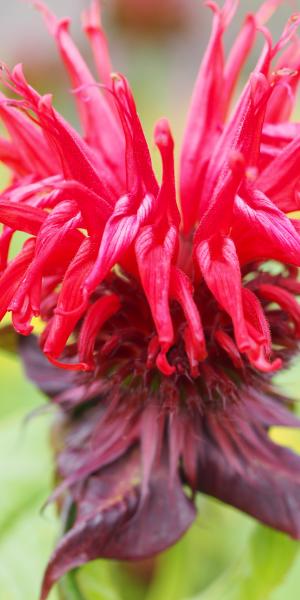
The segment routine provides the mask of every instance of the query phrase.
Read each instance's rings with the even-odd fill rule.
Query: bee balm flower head
[[[1,96],[0,114],[10,137],[0,139],[0,158],[12,171],[11,185],[2,192],[0,201],[1,239],[0,317],[10,311],[16,332],[28,336],[32,331],[32,317],[39,316],[45,325],[37,348],[36,337],[24,338],[20,347],[28,373],[61,409],[56,432],[59,485],[53,497],[62,496],[66,506],[74,505],[76,516],[52,556],[45,575],[41,599],[45,599],[52,585],[67,571],[97,557],[139,559],[156,554],[175,542],[195,519],[194,495],[198,490],[212,495],[299,539],[300,535],[300,458],[272,442],[267,432],[273,425],[296,426],[300,425],[270,381],[273,373],[287,364],[297,350],[300,331],[299,286],[300,242],[298,222],[288,215],[299,208],[300,124],[288,120],[293,112],[300,72],[299,15],[293,15],[276,44],[265,26],[278,2],[266,1],[257,13],[248,15],[228,56],[224,57],[223,38],[239,3],[227,0],[222,8],[210,1],[213,17],[212,33],[195,86],[181,153],[179,201],[175,185],[173,139],[167,119],[158,121],[153,136],[162,161],[162,179],[158,182],[129,84],[122,75],[112,75],[106,40],[100,25],[97,2],[93,2],[83,21],[95,58],[101,85],[96,82],[71,39],[67,20],[58,21],[39,0],[35,3],[43,15],[72,80],[83,132],[79,135],[53,107],[51,96],[41,96],[27,83],[21,67],[3,70],[4,83],[17,94],[17,100]],[[233,108],[230,103],[241,72],[258,35],[266,39],[260,59]],[[8,260],[10,242],[16,230],[29,234],[16,258]],[[281,265],[276,275],[271,260]]]

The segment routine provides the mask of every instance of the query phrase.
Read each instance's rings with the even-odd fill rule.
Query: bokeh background
[[[105,561],[96,561],[66,578],[59,589],[52,593],[51,600],[142,600],[296,600],[300,595],[300,544],[255,522],[250,518],[214,500],[199,496],[199,516],[196,523],[183,540],[156,561],[154,577],[149,578],[149,565],[131,566]],[[51,489],[52,469],[48,437],[53,411],[45,408],[45,400],[25,378],[18,360],[12,349],[0,349],[0,484],[0,600],[37,600],[41,576],[52,547],[59,534],[59,523],[53,508],[41,509]],[[157,161],[152,141],[153,125],[160,116],[168,116],[179,148],[189,100],[202,53],[209,35],[210,15],[200,0],[106,0],[103,4],[103,19],[109,37],[114,68],[125,73],[132,85],[150,146]],[[77,126],[77,121],[67,78],[59,61],[54,43],[45,30],[41,17],[26,0],[2,0],[0,8],[0,58],[11,67],[22,61],[28,80],[42,92],[53,92],[56,107]],[[80,29],[80,13],[89,3],[83,0],[48,0],[47,4],[59,16],[72,16],[74,36],[84,55],[88,57],[88,48]],[[280,375],[278,383],[286,394],[300,401],[300,362],[296,361],[290,371]],[[280,34],[285,18],[296,9],[300,10],[299,0],[292,0],[281,7],[272,22],[273,37]],[[300,432],[277,429],[271,433],[278,441],[300,452]],[[239,16],[226,39],[227,46],[231,43],[245,12],[260,5],[259,1],[242,0]],[[8,173],[0,165],[0,185],[4,186],[8,179]],[[247,66],[249,72],[262,45],[262,39]],[[300,117],[300,106],[296,112]]]

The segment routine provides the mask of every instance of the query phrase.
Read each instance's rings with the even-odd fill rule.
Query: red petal
[[[14,232],[14,231],[7,227],[3,227],[3,230],[0,236],[0,271],[1,273],[6,269],[8,261],[10,246]]]
[[[174,171],[174,143],[167,119],[162,119],[156,124],[154,136],[156,144],[161,154],[163,167],[163,173],[162,184],[158,195],[157,202],[158,208],[162,206],[164,207],[165,214],[172,223],[179,227],[180,221],[180,214],[177,206],[176,199],[175,174]]]
[[[266,0],[255,14],[249,13],[246,17],[241,30],[231,50],[224,69],[224,81],[225,88],[224,95],[224,117],[227,114],[235,87],[237,83],[243,67],[253,47],[257,33],[262,27],[271,17],[283,0]]]
[[[189,231],[197,217],[199,197],[205,168],[215,143],[216,137],[222,121],[223,85],[224,81],[223,72],[224,62],[222,37],[230,19],[229,14],[231,9],[235,10],[236,3],[232,0],[227,0],[222,11],[213,3],[207,3],[214,12],[213,27],[209,44],[203,59],[198,76],[193,95],[181,152],[181,202],[185,232]]]
[[[84,239],[77,253],[66,271],[57,303],[54,316],[48,324],[42,338],[42,344],[45,354],[49,355],[53,358],[59,357],[63,350],[67,341],[75,326],[87,307],[87,302],[83,299],[82,290],[82,283],[94,260],[94,254],[90,239]]]
[[[218,329],[215,333],[215,338],[221,347],[229,356],[234,366],[239,369],[243,367],[243,361],[239,351],[236,345],[232,339],[225,331]]]
[[[55,38],[58,48],[63,59],[73,84],[74,88],[78,90],[76,94],[78,106],[85,134],[86,140],[93,146],[109,158],[109,162],[113,165],[115,169],[119,169],[123,167],[122,158],[122,153],[124,149],[124,143],[119,124],[114,115],[110,109],[106,99],[102,94],[80,53],[74,43],[68,31],[69,25],[69,19],[58,21],[57,19],[42,2],[35,0],[34,2],[38,9],[42,12],[51,35]],[[110,152],[108,156],[108,148],[110,148]]]
[[[122,123],[126,139],[127,153],[127,191],[132,193],[137,191],[131,188],[131,182],[137,185],[136,180],[143,182],[144,186],[142,190],[143,193],[151,193],[156,198],[158,191],[158,184],[153,170],[151,157],[148,146],[139,117],[138,116],[134,99],[129,85],[126,79],[122,75],[118,74],[113,78],[113,89],[117,102],[117,106]]]
[[[8,73],[12,88],[15,92],[26,100],[26,104],[37,116],[38,121],[50,145],[50,155],[54,154],[61,163],[66,178],[77,180],[97,194],[113,204],[115,199],[115,192],[114,188],[116,180],[109,169],[100,168],[99,162],[96,155],[91,148],[57,111],[53,109],[51,95],[41,97],[33,88],[29,86],[23,73],[21,65],[17,65],[12,73]]]
[[[109,271],[116,263],[120,261],[128,249],[135,239],[140,229],[148,220],[154,207],[154,198],[150,195],[146,195],[140,205],[136,207],[136,200],[128,196],[121,197],[116,204],[114,210],[105,227],[98,254],[97,259],[90,274],[88,276],[84,284],[87,295],[89,295],[105,277]]]
[[[102,297],[92,304],[88,310],[84,319],[79,338],[78,343],[79,358],[82,364],[84,362],[91,371],[94,367],[93,353],[97,336],[103,324],[120,309],[121,304],[119,297],[114,294],[110,294]]]
[[[100,240],[106,222],[110,217],[112,209],[108,202],[90,189],[77,181],[72,180],[57,182],[57,186],[61,192],[61,199],[65,198],[68,199],[71,197],[77,203],[83,219],[86,228],[91,237],[99,238]]]
[[[97,163],[91,152],[90,148],[71,126],[55,111],[52,108],[48,98],[41,99],[41,100],[38,108],[38,112],[41,122],[44,126],[50,139],[52,139],[63,164],[65,174],[67,178],[75,179],[107,201],[113,203],[115,196],[112,188],[110,188],[111,178],[108,170],[100,172],[101,179],[97,171]]]
[[[221,135],[212,153],[206,176],[201,204],[201,214],[203,215],[212,203],[216,195],[215,190],[221,188],[222,180],[226,181],[230,168],[230,161],[235,157],[239,155],[244,158],[246,167],[253,167],[257,166],[259,157],[262,128],[267,104],[273,89],[265,77],[262,73],[253,73],[243,92],[232,116]]]
[[[244,313],[245,317],[248,322],[257,332],[256,337],[257,341],[261,343],[265,344],[269,352],[271,351],[271,340],[270,329],[264,313],[263,308],[260,303],[256,295],[247,288],[242,288],[242,294]]]
[[[13,203],[0,200],[0,219],[1,223],[15,230],[23,231],[32,235],[37,235],[41,227],[47,216],[47,214],[44,210],[26,205],[15,204]]]
[[[152,226],[148,226],[143,229],[137,239],[135,247],[138,266],[143,287],[149,303],[164,357],[173,342],[174,334],[169,305],[169,295],[171,264],[175,253],[178,234],[176,228],[171,226],[163,236]]]
[[[250,349],[251,343],[246,326],[243,309],[241,275],[239,263],[234,243],[230,238],[223,237],[216,235],[207,241],[200,243],[196,249],[196,256],[202,273],[207,285],[218,302],[225,311],[230,315],[233,322],[235,335],[239,349],[244,352]]]
[[[289,199],[289,210],[298,210],[298,202],[295,196],[295,189],[300,180],[299,171],[300,143],[300,134],[293,141],[291,141],[260,175],[256,182],[256,186],[268,196],[279,208],[284,207]]]
[[[281,359],[276,359],[272,362],[269,361],[272,349],[270,329],[262,307],[256,295],[246,288],[243,288],[242,292],[244,313],[247,324],[248,330],[253,339],[255,345],[253,347],[247,354],[250,363],[259,370],[263,372],[272,372],[278,370],[282,365]]]
[[[232,236],[235,240],[239,256],[242,263],[260,259],[266,259],[270,258],[292,264],[300,265],[300,237],[294,226],[285,214],[279,209],[265,196],[263,192],[249,188],[247,191],[243,189],[243,199],[237,196],[235,200]]]
[[[190,344],[193,348],[193,356],[198,361],[204,360],[207,354],[206,350],[204,334],[199,311],[193,299],[193,287],[188,277],[181,271],[178,268],[172,267],[170,283],[170,296],[179,302],[182,308],[187,321],[190,333],[189,340]]]
[[[35,249],[35,240],[30,238],[24,245],[20,253],[8,265],[8,266],[0,278],[0,322],[9,308],[8,307],[12,299],[20,284],[27,269],[32,260]]]
[[[245,173],[245,163],[242,154],[232,155],[228,168],[225,168],[217,184],[209,205],[206,211],[202,216],[194,237],[194,246],[198,246],[199,242],[210,237],[215,233],[216,227],[216,223],[218,223],[218,231],[225,236],[229,233],[232,224],[233,214],[234,200]]]
[[[12,140],[12,147],[15,153],[18,157],[19,165],[23,173],[44,177],[60,172],[60,162],[51,150],[42,132],[25,114],[21,114],[19,110],[9,105],[12,102],[0,93],[0,115],[5,125]]]
[[[20,285],[10,306],[10,309],[15,312],[19,311],[23,303],[27,293],[31,294],[31,288],[37,280],[41,280],[45,267],[51,255],[55,254],[56,260],[59,256],[62,263],[71,259],[77,250],[84,236],[80,232],[75,230],[78,223],[77,208],[76,204],[72,202],[63,202],[58,205],[47,217],[41,227],[37,236],[35,254],[33,261],[28,269],[24,278]],[[32,308],[34,313],[39,314],[41,305],[33,303],[31,299]],[[61,245],[64,241],[64,246]]]
[[[271,302],[275,302],[279,304],[288,314],[294,322],[295,326],[296,333],[299,338],[300,334],[300,306],[297,300],[291,293],[284,289],[275,285],[265,284],[261,284],[258,289],[259,294],[265,299]]]
[[[253,47],[256,38],[257,30],[257,23],[256,16],[250,12],[246,17],[241,30],[238,35],[232,47],[224,68],[224,79],[223,116],[224,122],[229,110],[234,91],[241,73],[243,67]]]
[[[94,59],[97,69],[100,81],[107,85],[109,88],[111,85],[111,76],[112,69],[107,40],[101,24],[100,4],[98,0],[92,0],[90,7],[83,13],[83,27],[90,41],[94,55]]]
[[[273,123],[284,123],[288,122],[295,106],[297,89],[299,84],[300,74],[299,70],[300,66],[300,41],[297,36],[294,36],[291,43],[283,53],[277,62],[274,69],[275,73],[285,69],[289,70],[291,75],[286,77],[282,85],[277,86],[277,87],[269,102],[266,114],[266,122]]]

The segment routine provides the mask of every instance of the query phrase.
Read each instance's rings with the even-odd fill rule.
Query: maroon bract
[[[300,539],[300,458],[273,443],[268,434],[270,426],[300,426],[288,403],[271,384],[272,373],[287,365],[298,349],[300,326],[298,267],[300,263],[300,225],[288,214],[299,209],[300,124],[287,121],[293,112],[300,70],[300,45],[297,36],[300,14],[292,16],[275,46],[265,24],[280,1],[266,1],[257,13],[248,15],[228,58],[224,59],[223,38],[239,2],[227,0],[222,9],[210,1],[214,27],[196,84],[181,153],[179,210],[176,197],[172,135],[166,118],[159,121],[153,135],[162,160],[162,182],[158,182],[130,88],[123,75],[113,75],[96,1],[84,17],[84,26],[94,52],[101,85],[97,84],[68,34],[68,20],[58,21],[42,3],[36,1],[56,42],[71,77],[84,133],[81,137],[52,106],[51,96],[40,96],[27,82],[19,65],[11,73],[4,67],[4,82],[20,99],[1,97],[0,112],[10,138],[0,140],[0,156],[13,172],[12,184],[0,196],[0,219],[4,226],[1,242],[0,316],[11,310],[15,331],[27,335],[32,332],[31,318],[38,315],[45,324],[38,348],[35,337],[24,338],[20,348],[29,375],[60,409],[55,439],[59,485],[53,496],[76,508],[74,519],[51,559],[44,580],[41,599],[45,599],[52,585],[67,571],[97,557],[139,559],[154,555],[178,540],[195,518],[194,496],[197,490],[220,498],[268,524]],[[266,37],[264,49],[233,110],[230,103],[240,74],[258,35]],[[8,262],[9,243],[16,229],[30,235],[18,255]]]

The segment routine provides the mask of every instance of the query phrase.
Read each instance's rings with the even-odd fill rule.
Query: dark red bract
[[[13,173],[11,184],[0,196],[1,239],[0,318],[10,311],[16,331],[27,336],[32,332],[32,317],[39,316],[45,326],[38,345],[34,336],[22,339],[21,352],[29,375],[60,408],[55,440],[59,486],[53,496],[75,507],[76,517],[51,558],[44,580],[42,600],[58,578],[71,569],[97,557],[138,559],[153,555],[176,541],[195,519],[194,495],[198,490],[220,498],[272,526],[300,539],[300,458],[272,442],[267,432],[273,425],[300,426],[271,382],[272,373],[287,365],[298,349],[300,322],[298,268],[300,264],[300,223],[289,214],[299,209],[300,124],[289,121],[294,106],[300,71],[299,15],[292,16],[275,46],[265,25],[279,2],[267,0],[256,14],[249,14],[228,57],[224,59],[223,38],[239,2],[227,0],[222,10],[212,1],[213,29],[194,92],[181,153],[179,210],[176,196],[172,134],[166,118],[156,124],[154,138],[162,159],[162,180],[158,183],[129,85],[122,75],[113,75],[96,1],[84,16],[84,26],[94,53],[101,86],[97,84],[69,36],[67,19],[59,22],[40,1],[34,2],[44,16],[72,80],[84,135],[79,135],[52,106],[51,96],[41,97],[27,82],[19,65],[11,72],[4,67],[4,82],[19,99],[1,97],[0,114],[10,136],[0,140],[0,157]],[[265,47],[235,106],[231,108],[233,92],[258,34],[265,37]],[[8,262],[10,241],[16,230],[29,234],[20,254]],[[183,483],[190,487],[190,498],[183,490]]]

